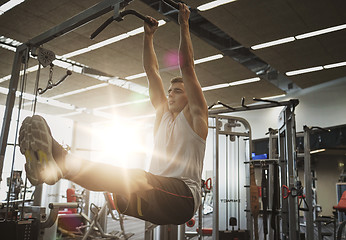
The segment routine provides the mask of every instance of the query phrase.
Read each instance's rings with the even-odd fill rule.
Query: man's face
[[[184,108],[188,102],[188,100],[185,92],[184,83],[178,82],[177,83],[173,83],[168,90],[168,106],[170,111],[173,112],[181,112]]]

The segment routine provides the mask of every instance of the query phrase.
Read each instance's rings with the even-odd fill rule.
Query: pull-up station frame
[[[73,30],[78,28],[87,23],[109,12],[114,11],[114,17],[121,16],[120,10],[129,4],[132,0],[104,0],[60,24],[37,36],[17,47],[14,59],[9,86],[9,90],[6,101],[6,106],[1,133],[0,146],[0,181],[2,181],[2,177],[3,167],[9,132],[11,119],[15,101],[18,84],[19,81],[21,64],[30,51],[48,42]]]

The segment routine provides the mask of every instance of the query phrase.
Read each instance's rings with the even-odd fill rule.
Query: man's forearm
[[[144,37],[143,61],[143,63],[144,69],[147,75],[149,91],[149,94],[151,102],[155,109],[156,109],[162,104],[165,99],[165,96],[162,81],[159,72],[159,66],[155,51],[154,52],[153,38],[153,34],[145,34]]]
[[[143,58],[143,62],[144,70],[147,72],[154,71],[158,71],[159,67],[157,58],[154,50],[153,41],[153,35],[149,34],[145,34],[144,37],[144,43]]]
[[[189,31],[189,27],[188,23],[184,23],[180,24],[180,45],[179,49],[180,59],[180,67],[183,71],[184,68],[190,67],[194,68],[194,56],[192,43],[190,33]]]

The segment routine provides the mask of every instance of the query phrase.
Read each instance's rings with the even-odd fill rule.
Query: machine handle
[[[54,225],[58,216],[59,209],[64,208],[78,208],[79,204],[75,202],[71,202],[69,203],[51,203],[49,204],[50,212],[49,216],[45,221],[41,221],[40,227],[43,228],[49,228]]]

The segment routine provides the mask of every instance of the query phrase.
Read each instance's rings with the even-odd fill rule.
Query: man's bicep
[[[205,98],[199,82],[196,74],[194,70],[195,69],[187,69],[183,70],[182,68],[182,73],[184,81],[185,88],[188,99],[190,110],[194,110],[203,111],[207,110],[207,106]]]

